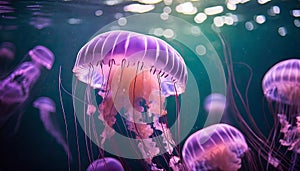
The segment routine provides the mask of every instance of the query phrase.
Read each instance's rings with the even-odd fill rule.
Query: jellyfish
[[[37,46],[29,51],[29,55],[33,61],[26,61],[22,63],[10,74],[7,77],[0,81],[0,127],[4,126],[4,125],[14,112],[20,108],[20,106],[24,105],[30,94],[30,91],[36,82],[40,75],[43,67],[47,68],[49,70],[51,69],[54,61],[54,56],[52,52],[47,48],[43,46]]]
[[[94,89],[98,91],[97,95],[101,96],[103,100],[98,106],[99,115],[98,119],[102,121],[104,128],[100,134],[101,140],[97,145],[102,146],[116,134],[115,126],[118,116],[125,120],[124,125],[127,129],[127,134],[136,139],[138,143],[134,148],[138,147],[143,159],[155,170],[155,166],[152,160],[157,155],[167,152],[171,155],[175,145],[166,120],[160,118],[166,118],[167,112],[165,108],[166,97],[173,96],[177,97],[185,91],[187,76],[187,71],[185,63],[180,54],[172,47],[164,41],[155,37],[128,31],[115,30],[99,34],[82,47],[77,56],[73,71],[77,79],[87,85],[85,96],[85,105],[83,113],[93,113],[92,101],[90,89]],[[159,133],[162,135],[160,140],[154,138]],[[77,90],[76,85],[73,89]]]
[[[6,71],[5,70],[8,68],[8,64],[9,64],[14,60],[16,51],[16,48],[14,44],[10,42],[2,42],[0,45],[0,66],[1,64],[0,71],[1,73]]]
[[[239,130],[234,127],[230,125],[221,123],[222,124],[217,124],[211,125],[196,132],[189,136],[185,142],[182,151],[182,155],[184,163],[185,163],[190,171],[195,171],[199,170],[204,171],[214,170],[229,171],[236,171],[241,168],[241,160],[244,155],[248,150],[248,146],[245,139],[243,135]]]
[[[224,95],[216,93],[213,93],[206,97],[204,103],[206,105],[204,105],[206,112],[223,112],[226,106],[226,97]]]
[[[228,116],[224,116],[223,114],[225,110],[226,106],[226,97],[224,95],[216,93],[213,93],[211,94],[205,98],[204,103],[204,107],[206,111],[209,115],[214,115],[212,116],[218,117],[223,115],[222,120],[224,122],[229,122],[229,120]]]
[[[262,83],[262,87],[264,95],[273,107],[272,111],[274,111],[275,116],[275,125],[277,128],[280,124],[280,132],[284,135],[279,141],[280,145],[287,147],[287,149],[293,151],[294,153],[293,157],[296,162],[297,153],[300,153],[300,113],[300,63],[300,59],[289,59],[280,62],[276,64],[268,70],[263,79]],[[295,164],[295,162],[292,163]]]
[[[55,104],[52,99],[51,99],[47,97],[40,97],[34,101],[33,106],[38,109],[39,109],[40,114],[40,118],[47,132],[53,136],[56,140],[58,144],[62,145],[69,159],[71,159],[71,153],[69,147],[60,130],[57,124],[54,120],[52,114],[53,116],[56,111],[56,107]]]
[[[108,157],[103,157],[105,158],[98,159],[92,162],[88,167],[86,171],[124,171],[124,169],[122,165],[119,161],[114,158]]]

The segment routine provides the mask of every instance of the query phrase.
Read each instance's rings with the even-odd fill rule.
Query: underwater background
[[[51,97],[56,104],[57,123],[65,137],[65,128],[62,107],[63,105],[68,125],[69,143],[73,159],[70,170],[84,170],[88,167],[89,163],[85,148],[85,138],[83,130],[79,127],[78,135],[75,134],[72,96],[68,93],[72,92],[73,67],[79,50],[87,42],[102,28],[111,29],[127,29],[126,24],[130,24],[129,29],[154,35],[166,41],[182,55],[188,67],[194,75],[197,82],[200,99],[197,121],[190,132],[192,133],[202,128],[205,122],[207,115],[204,109],[204,98],[211,93],[210,76],[200,58],[208,60],[209,55],[216,55],[221,62],[221,66],[227,68],[223,51],[224,45],[211,25],[219,25],[218,19],[224,19],[222,24],[217,27],[225,37],[225,48],[229,47],[235,73],[235,80],[244,98],[248,99],[251,112],[257,124],[263,133],[267,136],[272,126],[272,117],[263,96],[262,85],[262,79],[267,70],[280,61],[292,58],[300,58],[300,1],[296,0],[244,1],[232,1],[236,8],[227,6],[229,1],[197,0],[190,1],[180,0],[173,0],[152,2],[149,11],[132,11],[125,7],[131,4],[150,4],[145,1],[113,0],[76,0],[54,1],[9,1],[1,0],[0,5],[0,42],[12,42],[15,46],[15,52],[14,59],[8,62],[1,58],[1,76],[2,80],[21,63],[30,59],[27,52],[37,45],[42,45],[50,49],[56,58],[51,70],[42,70],[41,76],[30,92],[30,96],[24,105],[18,108],[16,112],[0,130],[0,170],[6,171],[13,170],[68,170],[68,159],[62,147],[45,130],[39,116],[39,111],[32,106],[34,100],[41,96]],[[166,24],[159,29],[153,24],[153,28],[145,27],[153,22],[159,23],[168,22],[164,15],[175,17],[187,22],[191,29]],[[145,170],[143,162],[136,160],[122,159],[125,170]],[[201,22],[195,18],[198,13],[202,13],[207,7],[222,6],[222,10],[214,14],[209,15]],[[178,4],[191,3],[197,10],[196,12],[192,10],[185,13],[177,9]],[[190,41],[213,47],[213,49],[203,49],[201,45],[197,51],[194,47],[188,47],[182,40]],[[172,113],[176,105],[171,97],[167,105],[168,113]],[[136,14],[141,19],[133,23],[127,22],[126,18]],[[61,105],[59,87],[59,76],[65,89],[61,91],[63,102]],[[78,163],[78,155],[76,141],[76,136],[78,136],[80,148],[80,167]],[[167,29],[174,29],[174,37],[162,31]],[[237,105],[243,114],[245,112],[236,95]],[[145,14],[151,14],[151,20],[141,20]],[[200,42],[194,34],[200,34],[205,42]],[[247,96],[245,93],[251,74],[252,76]],[[95,159],[98,153],[97,147],[93,145]],[[167,115],[171,123],[176,115]],[[227,115],[234,115],[228,106]],[[210,70],[223,69],[217,65]],[[186,36],[180,32],[190,32],[190,36]],[[237,121],[232,120],[231,124],[238,126]],[[228,78],[228,74],[224,68],[224,73]],[[244,64],[248,65],[251,69],[250,71]],[[20,120],[20,126],[15,127]],[[61,75],[58,74],[61,67]]]

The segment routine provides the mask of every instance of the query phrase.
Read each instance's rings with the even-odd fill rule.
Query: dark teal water
[[[5,69],[1,70],[1,79],[9,73],[24,60],[29,60],[28,51],[37,45],[43,45],[52,50],[55,56],[55,61],[52,70],[43,70],[41,76],[36,84],[32,89],[27,104],[18,111],[0,132],[0,170],[6,171],[11,170],[68,170],[67,158],[62,148],[45,130],[40,120],[38,110],[32,107],[32,101],[41,96],[48,96],[56,102],[58,123],[65,136],[65,129],[58,89],[59,68],[61,67],[62,84],[67,91],[72,92],[72,71],[78,51],[98,31],[112,22],[116,21],[116,14],[128,17],[135,13],[122,11],[124,6],[133,2],[126,1],[115,5],[105,5],[105,1],[10,1],[6,4],[3,0],[3,6],[12,8],[11,13],[1,12],[0,27],[0,42],[12,42],[16,45],[15,59],[10,63],[5,65]],[[262,132],[267,136],[272,126],[272,116],[266,107],[261,86],[262,79],[266,71],[277,62],[291,58],[300,58],[300,27],[293,23],[300,22],[300,18],[291,15],[291,11],[300,8],[300,2],[296,0],[285,0],[283,1],[271,1],[262,5],[254,1],[238,5],[236,10],[231,11],[226,8],[223,1],[216,2],[212,1],[194,2],[200,13],[206,6],[221,5],[225,7],[223,12],[214,16],[208,16],[207,20],[200,24],[195,23],[193,19],[195,15],[184,15],[176,12],[175,7],[179,2],[175,1],[170,6],[172,10],[170,15],[184,20],[200,29],[207,39],[203,44],[211,43],[224,68],[226,68],[221,41],[212,29],[213,17],[231,13],[238,16],[239,20],[232,25],[225,25],[219,29],[226,39],[225,44],[230,47],[231,56],[234,62],[235,80],[245,99],[248,99],[252,115]],[[191,132],[194,132],[202,127],[206,119],[206,113],[203,107],[204,98],[211,93],[210,80],[205,66],[191,49],[177,39],[169,39],[161,37],[181,53],[187,65],[195,76],[200,94],[200,107],[197,121]],[[84,133],[80,126],[78,138],[81,150],[80,161],[81,165],[79,169],[72,101],[72,97],[63,91],[63,105],[65,109],[69,131],[69,142],[73,157],[70,170],[85,170],[89,163],[85,148]],[[145,170],[145,165],[142,161],[121,159],[126,170]],[[251,67],[253,73],[248,94],[244,95],[249,78],[249,69],[238,63],[244,63]],[[268,15],[268,10],[274,6],[280,7],[280,14],[273,16]],[[155,5],[155,10],[148,12],[159,14],[163,12],[164,2]],[[262,24],[256,24],[253,18],[258,15],[266,16],[266,22]],[[169,113],[173,113],[175,106],[174,99],[170,98],[167,108]],[[137,22],[129,27],[146,30],[144,22]],[[245,28],[245,22],[252,21],[256,27],[251,32]],[[14,130],[19,114],[24,114],[16,134]],[[38,26],[30,23],[36,20],[40,21],[37,17],[43,18],[43,26]],[[284,37],[278,33],[278,27],[284,27],[287,33]],[[245,112],[236,96],[241,113]],[[98,152],[94,144],[94,157],[97,158]],[[94,15],[97,10],[104,12],[99,16]],[[172,122],[175,115],[171,115],[167,118]],[[266,119],[270,121],[270,126],[266,126]],[[232,124],[238,126],[238,122],[233,120]],[[226,114],[235,115],[229,111],[230,106]],[[196,42],[196,38],[188,41]],[[199,58],[207,58],[205,54]],[[179,38],[185,35],[178,35]]]

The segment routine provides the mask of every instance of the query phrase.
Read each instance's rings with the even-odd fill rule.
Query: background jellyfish
[[[229,122],[229,118],[228,117],[223,115],[224,112],[226,107],[226,97],[224,95],[216,93],[213,93],[211,94],[205,98],[204,103],[204,107],[206,111],[209,115],[220,115],[222,116],[222,121],[225,122]],[[217,117],[219,116],[215,116]]]
[[[46,67],[49,71],[52,67],[54,60],[54,56],[52,52],[47,48],[43,46],[37,46],[28,52],[29,54],[32,60],[33,61],[28,61],[24,62],[17,67],[12,73],[2,80],[0,82],[0,127],[2,127],[15,111],[19,109],[29,97],[31,89],[36,82],[39,77],[41,73],[42,67]]]
[[[47,132],[53,136],[60,145],[62,145],[67,155],[69,160],[73,159],[72,158],[70,150],[68,144],[64,138],[56,122],[55,117],[51,116],[56,112],[56,108],[55,104],[52,99],[51,99],[47,97],[40,97],[34,101],[33,106],[38,109],[39,109],[40,114],[40,118]]]
[[[241,158],[243,157],[244,153],[248,151],[248,146],[244,137],[242,133],[234,127],[227,124],[215,124],[200,130],[189,136],[184,144],[182,152],[183,161],[188,166],[188,170],[195,171],[199,170],[204,171],[213,170],[232,171],[236,171],[241,168]]]
[[[88,167],[86,171],[124,171],[124,169],[121,163],[117,160],[113,158],[109,157],[103,157],[105,158],[98,159],[92,162]]]
[[[14,44],[10,42],[2,42],[0,45],[0,72],[1,74],[5,73],[5,72],[8,68],[8,64],[9,64],[14,60],[16,51],[16,48]]]
[[[101,142],[96,138],[96,143],[102,147],[107,139],[112,138],[115,133],[116,116],[120,115],[125,118],[124,125],[127,129],[126,134],[138,140],[137,146],[144,160],[153,167],[152,159],[160,153],[168,152],[172,156],[173,148],[176,145],[169,130],[167,121],[160,120],[160,118],[164,118],[167,113],[165,109],[165,98],[172,95],[178,97],[178,95],[184,92],[187,78],[187,70],[184,61],[178,52],[165,42],[157,38],[128,31],[111,31],[99,35],[95,37],[82,47],[77,56],[73,71],[78,80],[88,85],[85,95],[85,103],[84,113],[89,113],[88,106],[92,104],[90,89],[97,89],[99,94],[103,99],[99,106],[99,114],[98,118],[103,122],[104,129],[101,133]],[[159,134],[161,134],[162,139],[154,138]],[[75,85],[74,89],[78,91]]]
[[[288,59],[278,63],[268,70],[263,79],[262,84],[264,95],[270,103],[270,106],[273,106],[272,111],[274,112],[275,128],[274,130],[276,135],[277,128],[280,123],[280,132],[284,135],[279,141],[282,146],[288,147],[288,150],[292,150],[294,152],[292,169],[294,169],[297,158],[296,159],[297,153],[300,153],[300,115],[299,116],[300,110],[300,59]],[[271,138],[274,139],[275,137]]]

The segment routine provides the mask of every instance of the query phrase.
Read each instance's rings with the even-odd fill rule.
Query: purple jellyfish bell
[[[14,60],[16,51],[16,48],[14,44],[10,42],[2,42],[0,45],[0,74],[4,74],[8,71],[10,67],[10,63]]]
[[[56,107],[54,101],[47,97],[40,97],[34,101],[33,106],[38,109],[39,109],[40,113],[40,117],[47,132],[53,136],[60,145],[62,145],[69,159],[71,159],[71,153],[68,145],[61,133],[57,124],[58,123],[55,123],[53,118],[51,114],[56,112]]]
[[[12,61],[15,57],[16,48],[14,44],[10,42],[2,42],[0,45],[0,58],[1,60],[5,60]]]
[[[45,67],[49,70],[51,69],[54,62],[54,56],[52,52],[47,48],[43,46],[39,45],[37,46],[28,52],[33,61]]]
[[[91,163],[88,167],[86,171],[124,171],[124,169],[119,161],[113,158],[108,157],[104,157],[106,158],[98,159],[96,160]]]

